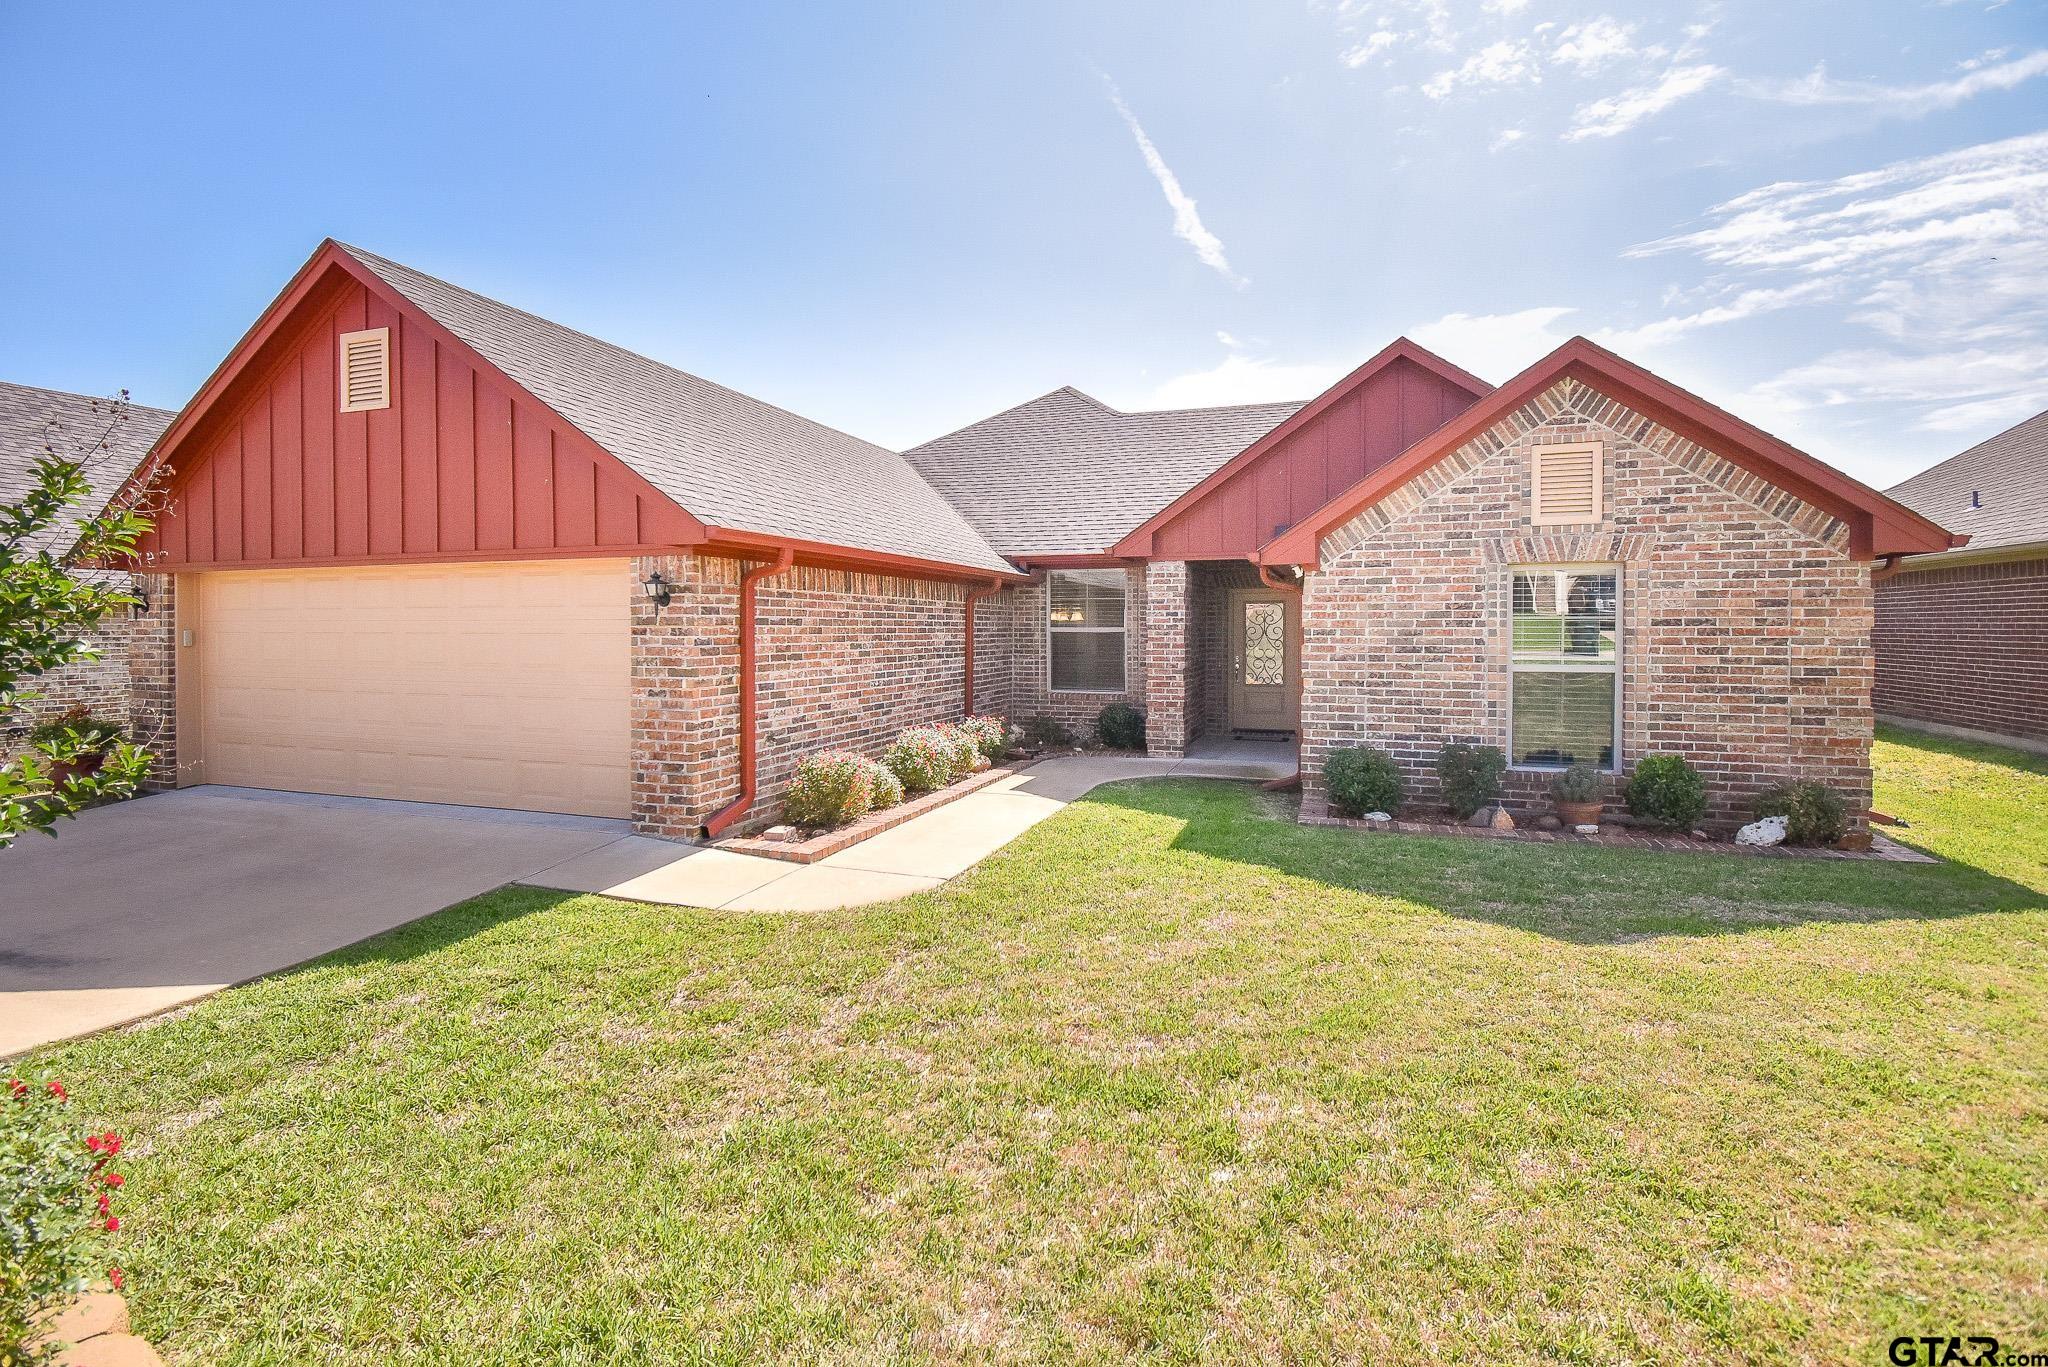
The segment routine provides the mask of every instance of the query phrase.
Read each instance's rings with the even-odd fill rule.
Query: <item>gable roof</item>
[[[2042,412],[1903,481],[1888,491],[1890,497],[1951,529],[1968,534],[1970,553],[2048,541],[2048,411]]]
[[[335,244],[345,253],[710,528],[875,551],[1005,574],[1014,569],[897,453],[353,246]]]
[[[1490,385],[1404,336],[1397,339],[1312,400],[1296,407],[1293,413],[1124,536],[1114,549],[1121,555],[1150,555],[1154,536],[1176,518],[1192,512],[1199,503],[1249,467],[1269,457],[1292,438],[1399,364],[1414,365],[1443,384],[1449,393],[1475,400],[1491,390]],[[1424,420],[1434,428],[1436,414]]]
[[[1260,548],[1261,563],[1317,565],[1323,538],[1561,380],[1574,379],[1850,524],[1852,553],[1859,558],[1941,551],[1961,540],[1914,511],[1715,406],[1582,337],[1573,337],[1355,486]]]
[[[82,471],[93,490],[92,498],[68,511],[59,528],[30,549],[68,549],[82,520],[98,512],[134,471],[175,414],[129,401],[116,421],[116,400],[0,382],[0,502],[12,504],[26,496],[32,484],[34,468],[48,446],[65,459],[82,459]]]
[[[1119,539],[1303,406],[1292,402],[1127,413],[1112,408],[1072,387],[1064,387],[908,450],[905,457],[1002,553],[1016,558],[1103,554]]]

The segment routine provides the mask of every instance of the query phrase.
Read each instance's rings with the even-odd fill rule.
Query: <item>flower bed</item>
[[[1765,855],[1770,857],[1932,863],[1937,859],[1872,832],[1871,848],[1864,850],[1802,846],[1743,846],[1730,839],[1706,838],[1685,833],[1646,830],[1616,825],[1602,825],[1597,834],[1582,834],[1569,829],[1550,831],[1520,825],[1506,831],[1447,819],[1440,821],[1398,819],[1378,821],[1313,812],[1304,807],[1299,819],[1302,824],[1345,827],[1365,831],[1420,835],[1458,836],[1539,843],[1589,844],[1666,851]]]
[[[813,863],[983,788],[1016,772],[1010,768],[999,767],[988,769],[940,789],[869,814],[847,825],[797,838],[777,838],[767,833],[718,841],[715,848],[801,863]],[[791,831],[795,828],[773,827],[771,831]]]

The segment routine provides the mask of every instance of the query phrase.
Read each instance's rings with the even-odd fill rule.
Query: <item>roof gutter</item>
[[[975,652],[976,606],[979,601],[996,593],[1004,587],[1003,580],[991,578],[987,586],[969,591],[964,598],[964,649],[963,716],[972,717],[975,713]]]
[[[1267,587],[1284,592],[1299,594],[1304,591],[1305,576],[1284,579],[1277,576],[1275,566],[1254,561],[1260,579]]]
[[[743,574],[739,587],[738,627],[739,635],[739,729],[740,793],[733,801],[706,820],[702,828],[703,839],[714,839],[746,813],[755,801],[757,772],[756,711],[756,587],[761,580],[788,571],[794,560],[794,551],[785,547],[770,561],[752,567]]]

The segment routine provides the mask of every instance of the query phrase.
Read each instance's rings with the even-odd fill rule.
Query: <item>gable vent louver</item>
[[[1600,442],[1536,447],[1532,454],[1532,525],[1551,525],[1596,523],[1601,520],[1602,448]]]
[[[340,334],[339,345],[341,413],[387,409],[391,405],[389,328],[376,328]]]

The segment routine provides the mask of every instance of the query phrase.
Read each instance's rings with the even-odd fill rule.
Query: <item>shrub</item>
[[[68,745],[75,732],[79,750],[89,753],[102,753],[118,742],[122,736],[118,727],[98,717],[83,703],[71,706],[61,713],[29,729],[24,739],[28,746],[37,748],[53,745]]]
[[[1455,816],[1463,819],[1496,802],[1499,796],[1501,779],[1506,767],[1505,755],[1500,748],[1452,742],[1442,746],[1438,753],[1436,768],[1445,801]]]
[[[904,788],[900,779],[881,761],[861,757],[859,762],[868,770],[873,786],[872,811],[881,811],[899,804],[904,800]]]
[[[67,1093],[55,1079],[35,1084],[16,1078],[8,1082],[8,1094],[0,1099],[0,1235],[0,1362],[37,1361],[26,1349],[33,1315],[65,1304],[86,1289],[90,1278],[102,1270],[118,1290],[123,1274],[105,1261],[105,1236],[120,1227],[111,1203],[124,1178],[109,1167],[123,1143],[115,1133],[82,1134],[69,1122]]]
[[[1752,814],[1758,818],[1782,816],[1787,819],[1786,838],[1789,843],[1800,845],[1831,845],[1847,834],[1850,828],[1849,806],[1839,794],[1817,782],[1802,782],[1773,788],[1752,801]]]
[[[784,799],[785,818],[794,825],[829,829],[859,819],[875,807],[873,763],[849,752],[823,752],[802,759]]]
[[[1145,719],[1142,711],[1126,703],[1112,703],[1103,708],[1097,718],[1096,733],[1098,740],[1108,748],[1127,750],[1142,750],[1146,744]]]
[[[1342,814],[1358,818],[1372,812],[1398,813],[1402,796],[1402,781],[1399,769],[1387,753],[1377,749],[1357,747],[1335,750],[1325,763],[1324,776],[1330,802]]]
[[[988,767],[988,762],[981,752],[977,738],[960,724],[938,723],[934,727],[946,746],[951,765],[951,777],[956,780]]]
[[[1075,742],[1073,734],[1069,728],[1055,718],[1041,714],[1029,718],[1022,727],[1022,737],[1026,744],[1038,749],[1072,748]]]
[[[1632,814],[1650,825],[1671,829],[1689,829],[1697,824],[1707,809],[1706,784],[1699,772],[1679,755],[1649,755],[1637,763],[1625,790],[1626,805]]]
[[[1605,783],[1603,774],[1591,764],[1575,763],[1551,779],[1550,788],[1553,796],[1559,803],[1590,803],[1605,800]]]
[[[935,726],[923,725],[906,728],[885,753],[882,762],[896,775],[906,793],[915,794],[936,791],[952,781],[958,751]]]
[[[973,736],[983,756],[992,763],[1000,761],[1009,750],[1009,726],[1003,717],[992,715],[971,716],[960,724],[961,729]]]

